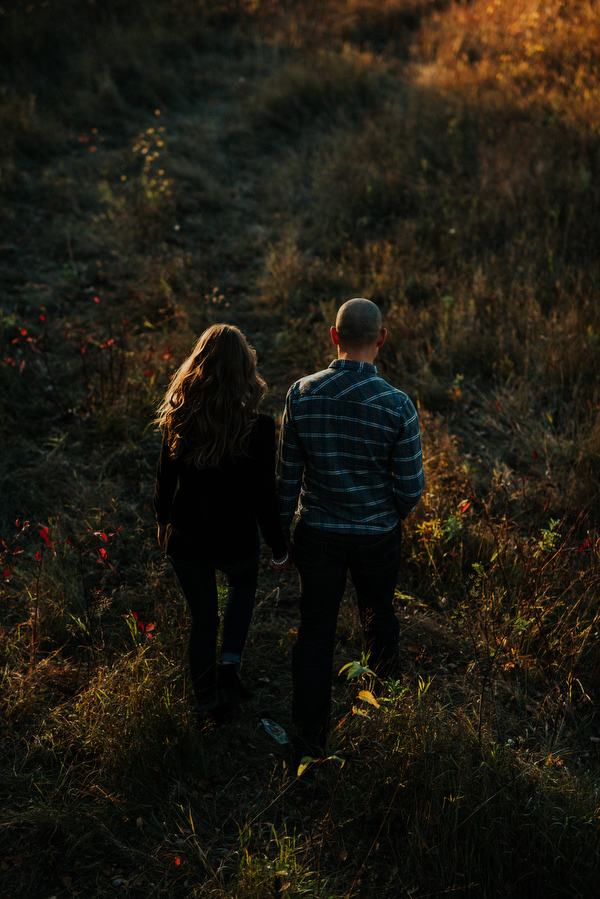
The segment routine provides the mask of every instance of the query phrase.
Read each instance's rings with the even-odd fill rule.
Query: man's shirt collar
[[[377,374],[377,369],[375,365],[371,363],[361,362],[355,360],[343,359],[337,359],[333,360],[328,367],[335,370],[340,370],[345,369],[355,371],[362,371]]]

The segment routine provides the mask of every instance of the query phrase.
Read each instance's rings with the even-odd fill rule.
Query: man
[[[300,514],[294,533],[295,562],[299,572],[301,621],[293,654],[293,717],[304,753],[324,758],[330,714],[332,665],[338,612],[349,571],[354,585],[371,667],[382,677],[397,677],[399,627],[393,604],[400,558],[401,535],[399,522],[414,509],[424,489],[424,482],[419,425],[416,411],[408,396],[379,378],[374,362],[387,337],[378,307],[367,299],[357,298],[344,303],[330,332],[339,357],[326,369],[297,381],[288,391],[281,432],[278,491],[282,524],[287,535],[296,511]]]

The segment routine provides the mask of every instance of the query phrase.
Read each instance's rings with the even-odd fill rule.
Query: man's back
[[[358,534],[380,533],[390,530],[414,508],[424,487],[418,419],[413,405],[407,395],[382,380],[373,364],[337,359],[327,369],[300,380],[293,385],[288,395],[281,448],[282,470],[285,476],[280,480],[280,496],[283,515],[292,516],[297,498],[300,478],[304,475],[300,497],[300,508],[303,519],[314,527]]]

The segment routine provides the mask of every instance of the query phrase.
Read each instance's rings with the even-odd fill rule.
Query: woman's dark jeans
[[[219,625],[218,596],[216,580],[216,570],[220,570],[226,575],[228,583],[227,601],[223,617],[221,649],[221,661],[240,662],[251,620],[255,598],[258,576],[259,553],[257,548],[256,553],[240,562],[212,566],[169,556],[188,605],[191,619],[188,647],[188,655],[194,693],[199,709],[208,710],[217,706],[216,681],[216,648]]]
[[[392,677],[397,674],[399,627],[393,604],[401,553],[401,527],[377,536],[346,536],[315,529],[300,521],[294,533],[295,560],[300,580],[300,604],[301,620],[292,660],[293,686],[293,719],[304,741],[314,747],[324,749],[330,718],[332,670],[338,612],[349,570],[356,592],[358,605],[371,667],[380,677]]]

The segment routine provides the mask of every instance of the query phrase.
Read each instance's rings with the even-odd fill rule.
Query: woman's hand
[[[275,559],[272,553],[269,564],[271,570],[280,573],[284,573],[290,570],[294,567],[293,552],[293,544],[289,540],[287,544],[288,548],[286,554],[280,559]]]
[[[161,550],[165,551],[166,545],[167,523],[158,523],[158,529],[157,536],[158,544]]]

